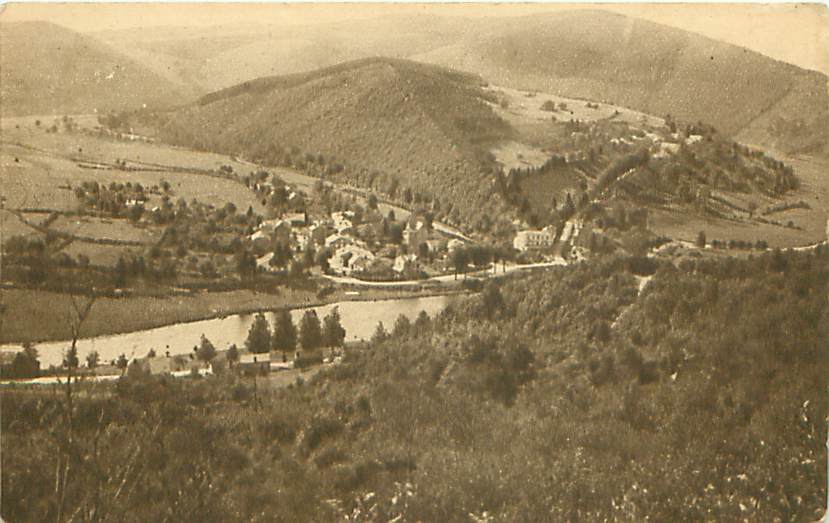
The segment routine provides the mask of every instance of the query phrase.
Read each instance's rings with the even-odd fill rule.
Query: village
[[[273,204],[269,211],[275,217],[261,221],[256,230],[248,236],[259,269],[265,272],[278,272],[287,267],[292,259],[301,257],[307,260],[315,260],[321,276],[344,276],[372,282],[420,280],[450,273],[454,270],[464,271],[467,267],[458,267],[453,253],[471,248],[468,243],[435,227],[433,216],[428,211],[414,211],[405,219],[397,219],[394,208],[382,213],[376,196],[369,195],[363,206],[356,197],[336,192],[323,182],[317,182],[311,197],[286,184],[275,175],[268,183],[253,183],[251,189]]]

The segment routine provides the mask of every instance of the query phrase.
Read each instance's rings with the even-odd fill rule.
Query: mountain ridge
[[[144,105],[151,107],[161,107],[183,102],[184,98],[179,89],[135,60],[127,57],[93,38],[48,22],[31,21],[25,22],[3,23],[0,39],[0,91],[3,101],[2,111],[5,116],[33,114],[76,114],[140,108]]]

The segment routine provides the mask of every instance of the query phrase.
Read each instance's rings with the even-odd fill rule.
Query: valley
[[[804,50],[789,64],[778,57],[804,40],[782,21],[826,17],[814,6],[783,6],[771,23],[770,6],[709,6],[704,14],[712,27],[774,27],[781,45],[774,49],[748,29],[737,38],[714,39],[687,6],[637,6],[451,5],[243,5],[10,5],[0,17],[0,508],[4,522],[299,521],[502,523],[518,521],[816,521],[826,519],[829,303],[829,86],[816,50]]]

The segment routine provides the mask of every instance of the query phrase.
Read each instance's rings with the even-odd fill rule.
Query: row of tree
[[[257,314],[249,331],[245,344],[247,350],[253,353],[266,353],[272,351],[287,353],[296,349],[298,344],[303,350],[309,351],[325,347],[341,347],[344,342],[346,332],[341,323],[341,317],[336,306],[321,322],[315,310],[311,309],[305,312],[297,328],[294,324],[289,310],[284,309],[277,312],[273,328],[262,313]]]

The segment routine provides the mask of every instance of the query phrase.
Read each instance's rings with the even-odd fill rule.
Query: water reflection
[[[233,343],[242,348],[255,314],[241,314],[226,317],[172,325],[129,333],[79,340],[78,345],[79,358],[82,363],[89,352],[97,351],[102,363],[109,362],[124,353],[129,358],[146,356],[152,348],[161,356],[168,351],[171,355],[191,352],[203,334],[221,351]],[[321,320],[335,306],[339,307],[342,324],[347,331],[346,341],[369,339],[381,320],[389,331],[400,313],[414,320],[423,309],[432,317],[445,308],[451,298],[446,296],[373,301],[348,301],[310,308],[315,309]],[[36,344],[42,369],[61,364],[63,351],[69,346],[66,341]],[[307,308],[291,310],[296,326]],[[20,350],[19,344],[2,345],[1,350]],[[274,325],[275,313],[266,313],[269,322]]]

